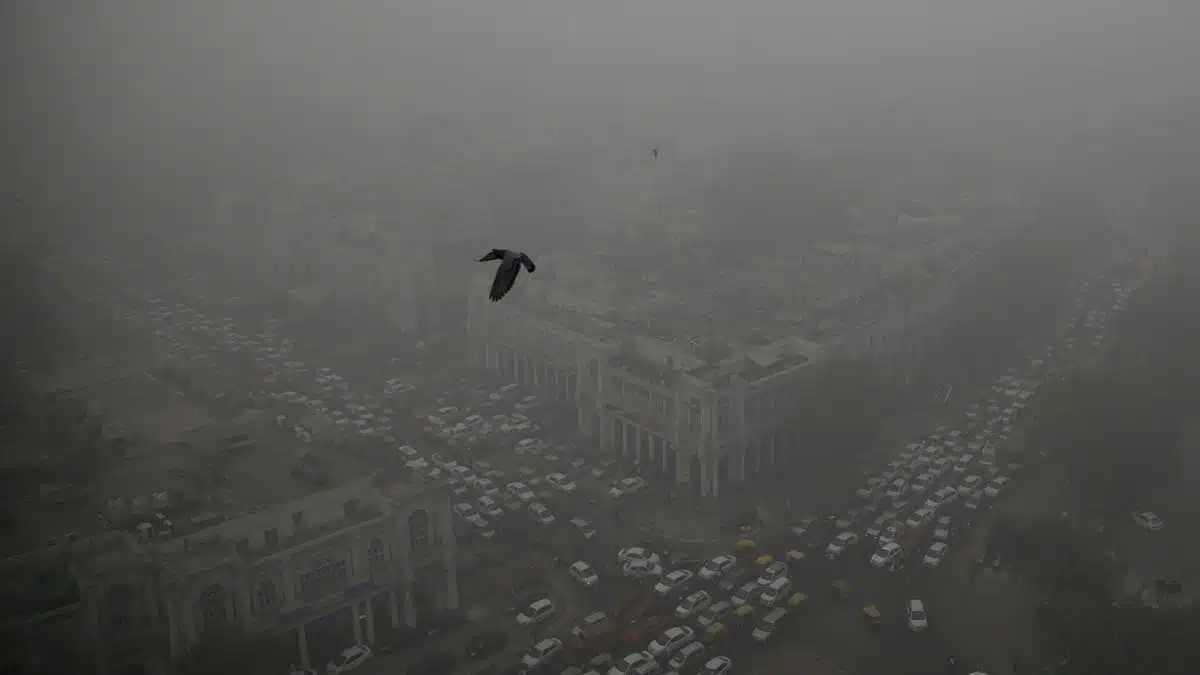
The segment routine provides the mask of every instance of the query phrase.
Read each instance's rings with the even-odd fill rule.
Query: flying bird
[[[492,284],[489,297],[492,302],[500,301],[514,286],[522,264],[529,273],[533,273],[536,269],[536,265],[525,253],[504,249],[492,249],[489,253],[479,259],[479,263],[495,260],[501,261]]]
[[[659,154],[659,150],[656,146],[655,148],[652,148],[652,153],[654,158],[657,159]]]

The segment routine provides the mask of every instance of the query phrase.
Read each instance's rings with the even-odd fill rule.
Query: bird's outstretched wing
[[[500,260],[504,258],[505,252],[503,249],[492,249],[490,252],[478,260],[478,262],[485,262],[495,260]]]
[[[529,256],[523,253],[521,253],[519,257],[520,262],[525,268],[527,272],[532,273],[536,271],[536,266]]]
[[[512,288],[519,273],[520,267],[519,259],[513,258],[501,263],[497,270],[489,295],[490,300],[494,302],[498,301],[506,295]]]

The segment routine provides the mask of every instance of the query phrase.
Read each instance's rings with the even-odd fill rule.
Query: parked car
[[[343,650],[332,660],[326,665],[326,673],[329,675],[338,675],[352,671],[360,667],[373,656],[371,649],[364,645],[356,645]]]

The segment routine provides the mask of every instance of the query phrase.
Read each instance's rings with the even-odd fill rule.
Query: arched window
[[[210,630],[218,628],[228,620],[226,590],[221,584],[212,584],[202,591],[199,601],[199,608],[204,630]]]
[[[386,552],[383,539],[376,537],[369,542],[367,550],[367,559],[370,564],[376,564],[384,561],[386,556]]]
[[[421,550],[425,548],[429,545],[429,527],[430,525],[428,512],[423,509],[417,509],[410,515],[408,523],[410,545],[413,550]]]
[[[260,582],[256,591],[255,602],[256,609],[261,612],[271,610],[277,606],[279,602],[279,595],[277,587],[274,581],[268,579]]]
[[[132,623],[135,612],[135,590],[130,584],[117,584],[109,588],[106,597],[106,603],[105,608],[108,624],[111,628],[120,630],[128,628]]]

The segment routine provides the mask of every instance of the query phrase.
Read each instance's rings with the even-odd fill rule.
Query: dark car
[[[427,656],[410,666],[407,671],[407,675],[447,675],[453,672],[457,664],[457,660],[453,654],[446,652],[437,652]]]
[[[486,658],[496,653],[505,647],[507,640],[506,636],[503,632],[497,631],[488,631],[475,635],[469,642],[465,650],[465,654],[469,660],[477,660]]]
[[[744,584],[752,580],[755,576],[755,571],[744,565],[738,565],[726,572],[718,583],[718,589],[731,593]]]

